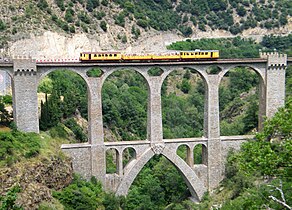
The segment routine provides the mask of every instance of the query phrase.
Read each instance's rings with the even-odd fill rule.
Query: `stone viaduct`
[[[15,58],[12,62],[0,63],[0,69],[8,72],[12,79],[14,119],[19,130],[39,133],[37,88],[40,81],[49,73],[58,69],[66,69],[74,71],[86,81],[88,90],[89,141],[87,143],[62,145],[62,150],[72,157],[74,171],[88,178],[95,176],[100,180],[106,189],[114,191],[118,195],[126,195],[136,176],[147,162],[155,155],[163,155],[177,168],[183,177],[194,200],[200,200],[205,192],[216,187],[223,178],[225,157],[230,148],[238,149],[241,143],[253,136],[220,136],[219,119],[219,85],[222,78],[230,69],[239,66],[249,67],[257,73],[260,79],[260,88],[259,124],[262,124],[264,116],[271,117],[279,107],[284,106],[285,88],[285,69],[287,65],[287,56],[276,53],[265,54],[261,52],[261,59],[222,59],[214,61],[182,62],[136,63],[79,63],[51,62],[43,63],[27,58]],[[104,142],[101,89],[105,80],[112,72],[122,69],[132,69],[140,73],[145,79],[148,86],[147,140],[111,142]],[[192,69],[197,71],[201,76],[205,84],[204,136],[199,138],[163,139],[161,100],[161,85],[166,78],[173,70]],[[106,174],[106,152],[109,148],[116,150],[117,173],[113,174]],[[194,165],[193,150],[195,146],[202,144],[202,164]],[[135,152],[135,157],[123,168],[123,151],[128,148],[132,148]],[[86,72],[96,66],[104,72],[100,77],[88,77]],[[180,145],[185,145],[187,149],[187,157],[186,161],[177,155],[177,150]],[[150,76],[147,71],[153,67],[160,67],[164,72],[159,76]],[[209,74],[207,70],[210,66],[217,66],[222,70],[217,74]]]

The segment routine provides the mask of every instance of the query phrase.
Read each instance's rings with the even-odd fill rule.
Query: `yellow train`
[[[179,51],[157,54],[124,54],[120,52],[84,52],[80,53],[80,61],[83,62],[131,62],[140,61],[138,62],[145,61],[149,62],[164,61],[185,61],[205,59],[215,59],[219,58],[219,50],[197,50],[193,51]]]

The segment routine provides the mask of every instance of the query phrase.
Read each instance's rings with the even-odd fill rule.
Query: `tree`
[[[100,26],[105,33],[107,30],[107,25],[105,21],[103,19],[100,23]]]

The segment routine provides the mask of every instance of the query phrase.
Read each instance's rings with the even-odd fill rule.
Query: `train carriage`
[[[197,59],[212,59],[219,58],[219,51],[217,50],[197,50],[193,51],[182,51],[180,52],[180,56],[182,60]]]
[[[173,53],[169,53],[155,54],[151,57],[153,58],[151,59],[159,61],[162,60],[179,60],[181,59],[180,54],[179,52],[175,52]]]
[[[219,50],[195,50],[193,51],[174,51],[165,53],[155,54],[123,54],[120,52],[84,52],[80,53],[80,61],[83,62],[134,62],[145,61],[149,62],[162,61],[185,61],[198,60],[215,59],[219,58]]]
[[[80,60],[83,61],[120,61],[122,58],[122,54],[119,52],[84,52],[80,53]]]
[[[152,59],[152,55],[150,54],[123,54],[122,56],[122,60],[125,61],[143,61],[143,60],[145,61],[150,60]]]

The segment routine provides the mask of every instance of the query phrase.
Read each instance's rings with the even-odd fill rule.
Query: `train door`
[[[91,60],[91,54],[89,54],[89,60]]]
[[[211,52],[211,59],[213,56],[213,52]]]

